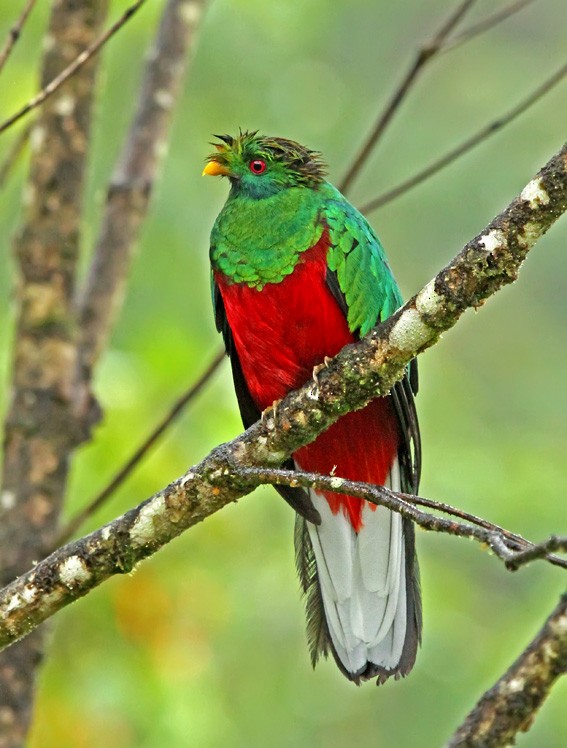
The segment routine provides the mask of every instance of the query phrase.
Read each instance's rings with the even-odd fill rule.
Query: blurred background
[[[328,661],[312,672],[305,642],[303,606],[294,570],[291,511],[271,488],[263,488],[192,529],[130,575],[113,579],[53,619],[51,648],[40,679],[32,748],[274,746],[439,746],[542,625],[565,586],[564,571],[539,562],[513,575],[477,544],[418,531],[424,602],[424,642],[412,676],[378,689],[371,683],[356,689]],[[221,345],[212,321],[208,272],[208,233],[227,193],[226,182],[200,179],[211,133],[248,128],[296,139],[325,153],[332,181],[339,181],[376,115],[406,71],[418,45],[429,37],[454,6],[447,0],[376,2],[214,0],[210,5],[177,114],[169,152],[135,262],[125,308],[94,385],[106,414],[93,442],[76,455],[67,508],[70,516],[108,479],[179,394],[199,375]],[[564,218],[530,255],[518,280],[476,313],[470,313],[421,359],[420,413],[424,447],[422,495],[446,501],[536,540],[565,531],[567,423],[567,295],[565,291],[567,225]],[[349,196],[356,205],[367,201],[508,110],[564,62],[567,31],[564,0],[540,0],[490,32],[432,61]],[[369,217],[382,240],[405,295],[416,292],[498,213],[563,143],[567,118],[567,90],[565,82],[518,120],[431,180]],[[96,236],[105,187],[135,102],[144,49],[151,39],[164,2],[149,3],[104,50],[84,232],[85,260]],[[143,465],[85,530],[96,527],[146,498],[241,429],[227,363]],[[12,320],[10,238],[18,226],[27,155],[1,193],[0,225],[0,416],[5,410]],[[38,57],[49,4],[40,2],[0,82],[2,115],[7,116],[37,90]],[[566,683],[555,687],[529,735],[518,738],[518,745],[557,748],[567,743]],[[0,4],[0,39],[4,39],[17,13],[13,3]],[[463,27],[506,4],[480,1]],[[0,138],[0,158],[17,134],[15,130]],[[124,10],[128,2],[111,2],[111,19]]]

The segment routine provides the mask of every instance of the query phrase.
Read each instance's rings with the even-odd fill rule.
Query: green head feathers
[[[226,135],[215,136],[221,142],[213,143],[217,152],[208,156],[204,174],[226,176],[230,179],[233,191],[243,194],[247,197],[259,199],[271,196],[285,189],[293,187],[306,187],[315,189],[324,181],[326,167],[319,153],[311,150],[293,141],[283,138],[262,136],[255,132],[244,131],[236,137]]]
[[[319,153],[285,138],[261,136],[254,132],[242,132],[236,137],[217,135],[216,152],[208,157],[204,174],[227,176],[231,183],[230,194],[213,227],[210,252],[212,267],[234,283],[245,284],[260,291],[268,284],[280,283],[293,272],[303,253],[315,245],[324,231],[328,232],[329,247],[327,255],[328,272],[336,280],[348,309],[348,323],[351,330],[365,335],[377,321],[390,316],[401,303],[401,296],[386,260],[381,244],[364,217],[325,178],[326,167]]]

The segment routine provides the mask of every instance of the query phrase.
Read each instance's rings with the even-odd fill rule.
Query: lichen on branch
[[[514,201],[462,250],[460,254],[399,311],[357,343],[344,348],[313,381],[287,396],[273,413],[233,441],[215,448],[204,460],[153,497],[97,531],[56,551],[0,592],[0,646],[4,647],[24,635],[69,602],[82,596],[113,574],[124,572],[199,521],[251,491],[253,486],[238,474],[239,466],[277,465],[297,449],[313,440],[345,412],[362,407],[377,394],[386,394],[412,358],[435,343],[443,331],[452,327],[467,308],[479,306],[492,294],[515,279],[530,248],[567,209],[567,146],[555,155]]]
[[[481,698],[447,744],[445,748],[484,748],[513,745],[516,732],[529,730],[535,713],[541,706],[557,679],[567,672],[567,593],[561,599],[539,632],[503,676]]]

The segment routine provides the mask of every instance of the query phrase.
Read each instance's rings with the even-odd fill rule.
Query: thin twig
[[[71,77],[80,69],[115,35],[147,0],[138,0],[133,5],[129,7],[117,21],[82,52],[58,75],[51,81],[34,97],[30,101],[14,114],[0,124],[0,135],[27,114],[42,104],[52,95]]]
[[[17,136],[11,146],[4,160],[0,166],[0,190],[4,188],[10,175],[12,170],[22,154],[29,139],[34,125],[33,122],[27,125]]]
[[[430,42],[423,45],[418,51],[412,64],[405,77],[382,112],[378,117],[372,131],[354,159],[342,181],[338,185],[340,191],[346,194],[352,183],[358,175],[371,153],[383,135],[390,122],[426,64],[439,52],[448,36],[462,18],[470,9],[476,0],[464,0],[441,27]]]
[[[515,549],[522,548],[522,544],[527,542],[522,536],[512,532],[498,525],[491,523],[484,519],[442,502],[432,500],[421,497],[402,494],[395,494],[403,498],[409,499],[418,506],[424,506],[454,516],[503,536],[508,540],[508,547]],[[552,564],[563,568],[567,568],[567,561],[551,554],[546,559]],[[508,567],[514,570],[512,566]]]
[[[117,472],[111,480],[99,493],[62,528],[53,544],[52,550],[67,542],[86,520],[102,507],[116,490],[123,484],[139,463],[149,452],[151,448],[180,414],[192,399],[199,393],[215,372],[225,357],[225,353],[222,349],[217,354],[208,367],[183,395],[177,400],[166,415]]]
[[[483,20],[478,22],[465,29],[446,42],[440,52],[444,53],[453,49],[469,41],[479,35],[493,28],[534,2],[534,0],[516,0],[504,8]]]
[[[360,207],[361,212],[368,213],[385,205],[418,185],[456,160],[481,143],[490,136],[500,130],[522,114],[564,79],[567,74],[567,63],[563,66],[533,91],[515,107],[506,114],[483,128],[455,148],[449,151],[431,164],[411,177],[369,201]]]
[[[558,558],[553,560],[549,555],[549,551],[564,551],[567,547],[567,538],[552,537],[537,545],[486,520],[469,515],[447,504],[407,494],[392,491],[388,488],[357,481],[352,481],[336,476],[328,476],[306,471],[238,466],[234,474],[244,479],[250,479],[253,485],[260,483],[309,488],[347,495],[362,499],[398,512],[426,530],[450,534],[455,536],[471,538],[484,545],[488,545],[510,570],[515,570],[532,560],[543,558],[567,569],[567,561]],[[472,524],[466,524],[443,518],[424,512],[417,508],[418,504],[426,505],[431,508],[456,517],[467,516]],[[509,536],[513,538],[513,548],[509,547]]]
[[[8,32],[8,36],[2,50],[0,50],[0,74],[21,34],[24,25],[36,2],[36,0],[28,0],[22,11],[20,16]]]
[[[506,561],[506,567],[513,571],[518,569],[522,566],[534,560],[545,557],[549,558],[550,553],[560,552],[564,553],[567,552],[567,537],[551,536],[549,539],[524,550],[513,553]]]

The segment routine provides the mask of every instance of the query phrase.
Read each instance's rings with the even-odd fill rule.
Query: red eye
[[[252,160],[249,164],[250,169],[253,173],[258,175],[263,173],[266,169],[266,162],[260,159],[255,159],[257,160]]]

